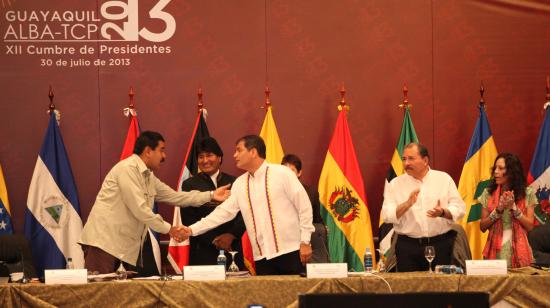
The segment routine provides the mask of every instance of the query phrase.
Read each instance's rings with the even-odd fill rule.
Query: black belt
[[[405,241],[418,243],[420,245],[427,245],[435,243],[443,240],[447,240],[454,235],[455,231],[451,230],[447,232],[446,233],[431,237],[413,238],[406,235],[399,234],[398,240],[402,240],[406,240]]]

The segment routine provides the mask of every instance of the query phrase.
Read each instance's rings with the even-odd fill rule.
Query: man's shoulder
[[[452,177],[447,173],[443,171],[438,170],[430,169],[431,176],[441,179],[443,179],[443,178],[452,180]]]
[[[273,171],[279,174],[295,175],[291,169],[286,166],[280,164],[268,163],[267,166],[268,166],[270,171]]]
[[[224,181],[232,183],[233,182],[236,180],[236,177],[232,175],[228,174],[224,172],[220,172],[220,179]]]

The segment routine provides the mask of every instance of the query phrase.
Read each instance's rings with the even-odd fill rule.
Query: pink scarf
[[[521,267],[528,266],[532,263],[532,258],[528,242],[526,230],[521,225],[517,219],[512,219],[512,253],[511,264],[512,268],[516,268]],[[490,227],[487,241],[483,253],[484,259],[496,259],[497,252],[501,251],[503,235],[503,224],[501,219],[499,219]],[[488,211],[491,212],[498,206],[500,197],[501,186],[499,185],[488,199]],[[525,198],[520,200],[516,203],[517,208],[525,215],[526,213],[526,204]]]

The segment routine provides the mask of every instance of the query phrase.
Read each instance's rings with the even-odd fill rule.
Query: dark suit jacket
[[[533,255],[537,264],[546,265],[546,266],[550,265],[550,222],[548,222],[544,225],[540,225],[535,228],[529,233],[528,237],[529,243],[532,249]]]
[[[232,233],[236,238],[232,244],[232,248],[238,252],[237,257],[237,264],[242,270],[243,266],[242,257],[241,239],[242,235],[246,229],[241,215],[239,212],[234,219],[211,230],[201,235],[190,238],[190,265],[215,265],[219,251],[212,243],[216,236],[226,233]],[[182,223],[187,226],[196,222],[210,214],[216,207],[220,203],[210,202],[198,207],[189,207],[181,208]],[[209,175],[200,173],[190,178],[189,178],[182,183],[182,190],[185,191],[197,190],[202,191],[210,191],[216,189]],[[217,179],[218,187],[233,183],[236,178],[220,171]],[[228,259],[228,265],[231,259],[227,253]]]
[[[322,218],[320,214],[320,205],[319,194],[317,190],[307,185],[303,184],[302,184],[307,193],[309,198],[312,205],[313,217],[313,223],[318,223],[323,224],[323,222]]]

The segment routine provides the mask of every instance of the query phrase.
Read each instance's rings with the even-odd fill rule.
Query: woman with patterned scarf
[[[527,237],[528,232],[534,228],[534,207],[537,203],[537,199],[532,188],[527,186],[521,163],[516,155],[508,153],[502,153],[496,157],[492,170],[493,176],[488,185],[478,199],[482,206],[482,217],[480,223],[481,232],[490,231],[487,240],[483,253],[484,259],[506,259],[508,267],[515,268],[529,266],[532,261],[532,254]]]

